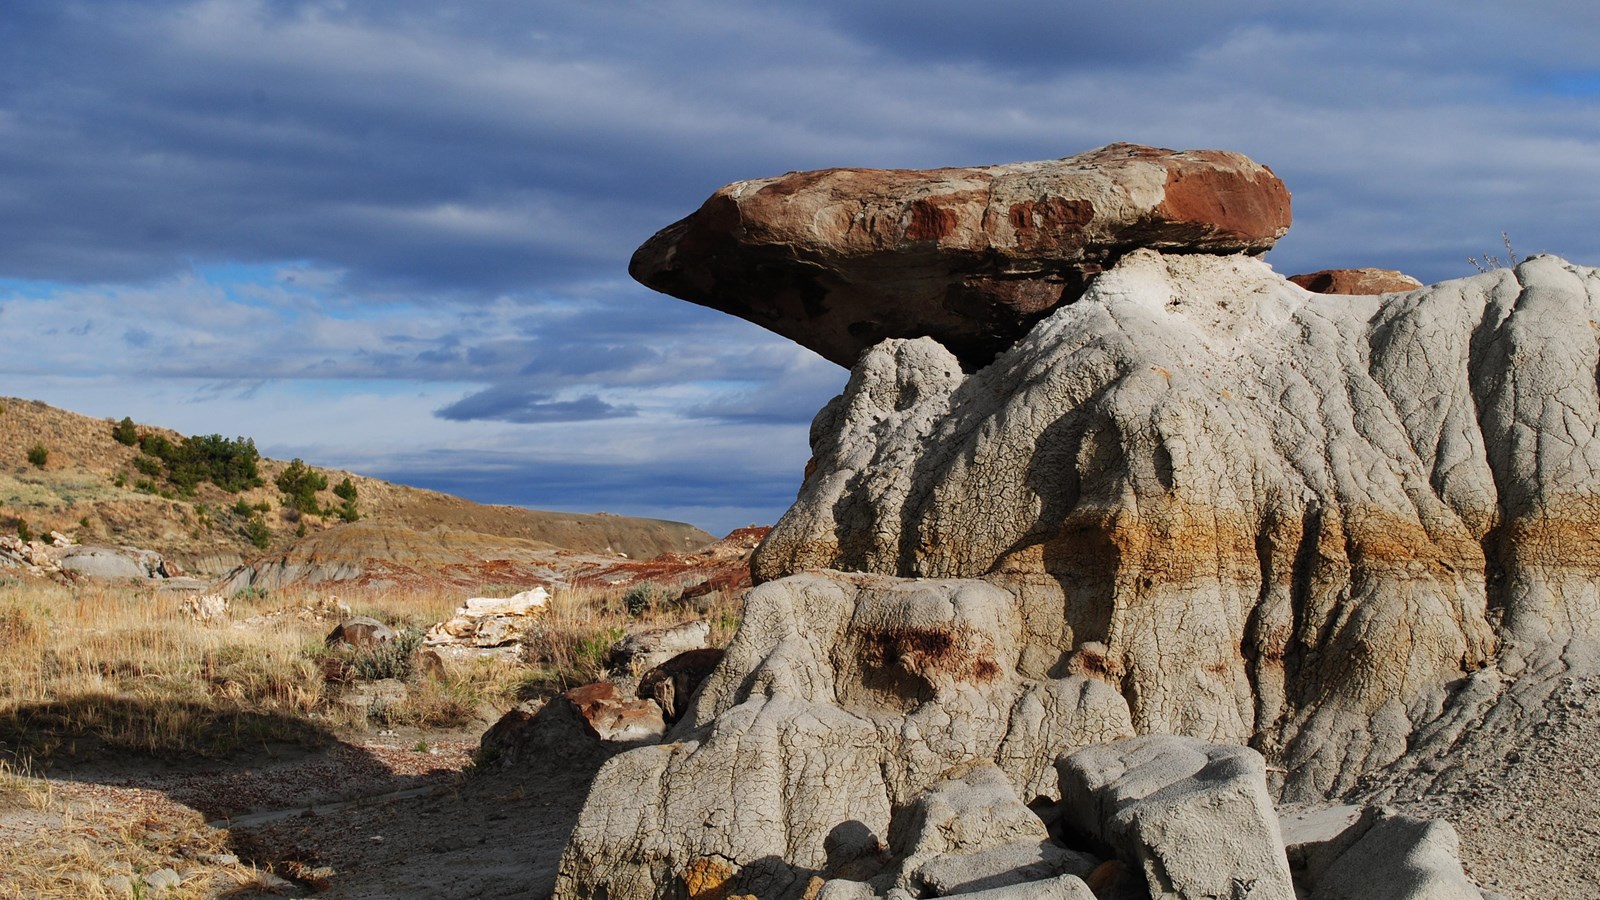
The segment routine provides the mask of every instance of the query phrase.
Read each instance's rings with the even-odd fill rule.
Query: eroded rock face
[[[1064,810],[1079,830],[1115,850],[1118,857],[1141,865],[1153,900],[1182,900],[1186,898],[1231,898],[1235,900],[1293,900],[1296,896],[1277,818],[1267,789],[1263,757],[1247,747],[1209,744],[1195,739],[1151,734],[1111,745],[1086,748],[1059,760]]]
[[[1082,676],[1037,680],[1018,676],[1018,642],[1023,627],[1013,595],[980,581],[908,581],[878,575],[803,574],[750,591],[741,628],[669,742],[621,754],[602,767],[560,867],[558,897],[594,896],[601,887],[612,900],[691,894],[690,884],[768,898],[800,895],[813,877],[840,878],[889,845],[890,816],[957,767],[987,761],[987,772],[1011,785],[1037,785],[1050,780],[1052,760],[1066,750],[1132,734],[1125,703],[1115,691]],[[1006,831],[1005,840],[1044,836],[1037,822],[1033,831]]]
[[[1510,690],[1508,678],[1592,661],[1600,627],[1600,391],[1600,273],[1550,257],[1395,297],[1320,297],[1294,288],[1256,259],[1134,251],[987,368],[963,376],[958,358],[930,339],[885,341],[863,357],[844,393],[819,413],[812,430],[815,470],[753,561],[758,581],[821,567],[935,578],[983,578],[1016,598],[1018,670],[1026,677],[1082,671],[1104,679],[1128,700],[1135,729],[1258,746],[1286,772],[1289,798],[1349,793],[1361,775],[1401,760],[1415,734],[1445,746]]]
[[[1386,293],[1407,292],[1423,286],[1420,281],[1399,271],[1373,268],[1354,268],[1321,270],[1316,272],[1289,276],[1289,281],[1310,291],[1326,294],[1359,295],[1374,295]]]
[[[931,336],[950,349],[968,370],[986,364],[1053,309],[1077,299],[1088,279],[1134,247],[1223,253],[1267,251],[1290,224],[1289,192],[1270,170],[1236,153],[1206,150],[1177,152],[1129,144],[1117,144],[1065,159],[985,167],[926,170],[831,169],[735,183],[718,190],[696,213],[663,230],[638,249],[629,267],[633,277],[651,288],[750,320],[805,345],[840,365],[853,366],[863,351],[885,338]]]

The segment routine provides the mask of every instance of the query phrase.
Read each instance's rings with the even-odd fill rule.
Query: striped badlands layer
[[[822,568],[914,577],[981,578],[1015,595],[1021,613],[1017,675],[1037,679],[1082,673],[1106,681],[1127,701],[1135,729],[1254,744],[1286,771],[1286,796],[1349,794],[1362,776],[1417,755],[1430,735],[1448,744],[1464,703],[1481,713],[1520,679],[1592,663],[1600,621],[1600,390],[1600,273],[1543,256],[1503,270],[1394,295],[1357,297],[1308,294],[1250,256],[1169,255],[1133,251],[987,367],[967,376],[955,357],[932,339],[886,340],[862,356],[846,389],[813,424],[814,465],[796,502],[755,557],[758,581]]]

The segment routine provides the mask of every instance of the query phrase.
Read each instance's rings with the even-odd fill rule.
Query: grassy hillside
[[[695,549],[713,541],[713,536],[686,524],[621,516],[570,514],[488,505],[335,470],[309,467],[326,482],[319,490],[308,491],[299,511],[276,483],[290,463],[262,458],[256,463],[259,485],[231,491],[205,480],[190,485],[163,456],[176,458],[186,436],[157,426],[138,424],[123,439],[138,437],[132,445],[115,439],[117,422],[79,415],[30,400],[0,397],[0,533],[61,531],[83,543],[102,542],[151,548],[199,573],[219,574],[243,560],[285,548],[299,538],[341,525],[351,518],[421,530],[438,528],[538,542],[591,554],[624,554],[635,559]],[[226,438],[206,447],[234,451],[244,446]],[[347,478],[355,500],[335,492]]]

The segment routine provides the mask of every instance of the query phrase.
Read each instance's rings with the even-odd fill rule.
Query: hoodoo
[[[1457,281],[1367,296],[1310,293],[1257,258],[1288,226],[1287,194],[1268,170],[1234,154],[1114,146],[1057,162],[919,173],[835,170],[732,185],[640,249],[633,271],[650,285],[754,319],[854,368],[848,386],[813,421],[811,466],[796,502],[759,548],[740,632],[664,743],[619,754],[601,770],[562,863],[559,896],[936,897],[1409,898],[1482,896],[1462,872],[1451,827],[1378,808],[1387,798],[1444,791],[1524,742],[1565,679],[1595,674],[1600,638],[1600,272],[1547,256]],[[1370,803],[1315,834],[1281,829],[1273,801]]]

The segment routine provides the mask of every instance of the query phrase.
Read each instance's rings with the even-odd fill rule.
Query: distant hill
[[[583,553],[644,559],[666,552],[691,552],[716,540],[711,534],[683,523],[605,514],[572,514],[477,503],[435,492],[311,465],[314,474],[325,477],[327,486],[310,495],[315,515],[292,510],[275,481],[291,463],[261,457],[257,463],[260,485],[231,493],[206,480],[186,488],[181,473],[175,482],[162,454],[184,446],[185,435],[157,426],[135,424],[133,431],[144,443],[124,444],[113,437],[117,422],[72,413],[32,400],[0,397],[0,533],[14,533],[20,524],[40,535],[55,529],[84,543],[128,544],[155,550],[200,575],[220,575],[249,559],[282,552],[297,541],[346,525],[347,516],[369,525],[416,531],[449,531],[504,538],[520,546],[544,545]],[[333,490],[346,478],[355,490],[354,507],[341,516],[347,501]],[[241,450],[245,445],[230,438],[208,449]]]

